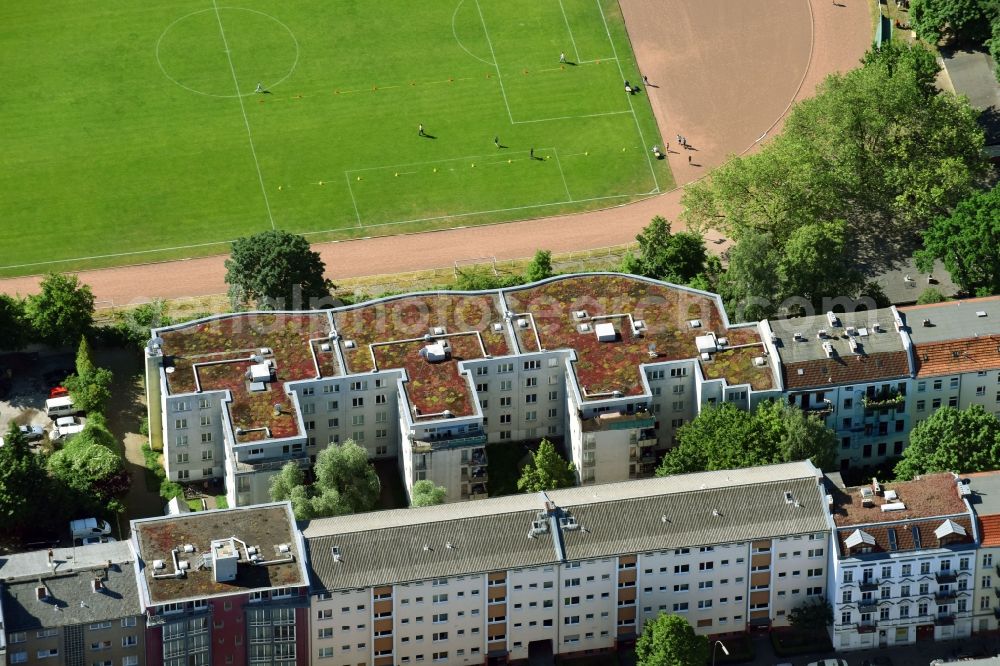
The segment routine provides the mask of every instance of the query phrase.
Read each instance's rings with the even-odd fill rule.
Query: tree
[[[122,454],[122,445],[107,428],[103,416],[95,413],[90,416],[84,429],[72,438],[49,458],[48,467],[54,478],[83,496],[89,496],[96,505],[105,506],[110,499],[125,492],[129,486],[129,477],[126,471]]]
[[[227,273],[225,278],[233,304],[241,307],[252,304],[261,309],[281,309],[304,308],[314,305],[317,299],[327,299],[333,284],[324,277],[325,265],[317,252],[313,251],[305,237],[280,230],[269,230],[250,236],[240,238],[233,242],[230,256],[225,262]]]
[[[937,289],[933,287],[928,287],[922,291],[917,300],[917,304],[923,305],[928,304],[932,304],[944,302],[948,299]]]
[[[16,424],[12,420],[9,429],[3,436],[4,444],[0,449],[0,522],[13,533],[24,533],[46,509],[45,494],[47,485],[47,476],[40,456],[32,452],[28,443]]]
[[[525,281],[530,283],[552,277],[554,273],[551,260],[552,256],[551,251],[545,250],[538,250],[525,270]]]
[[[975,193],[960,202],[950,215],[937,217],[923,233],[924,248],[916,254],[918,267],[921,271],[931,273],[935,259],[941,259],[953,279],[963,290],[970,294],[988,295],[1000,292],[1000,184],[989,191]]]
[[[5,294],[0,294],[0,350],[17,350],[23,348],[30,339],[30,326],[26,318],[25,301]]]
[[[78,277],[52,273],[45,276],[40,284],[40,293],[28,297],[25,308],[27,318],[39,339],[53,346],[65,346],[76,342],[92,328],[95,298],[90,287],[80,283]]]
[[[825,636],[827,629],[833,622],[833,610],[831,604],[825,600],[805,601],[790,611],[787,618],[792,627],[805,634],[811,636]]]
[[[757,153],[732,160],[712,173],[711,177],[686,189],[683,216],[690,228],[721,227],[738,241],[755,234],[770,233],[773,239],[789,239],[796,228],[823,221],[843,220],[854,250],[878,258],[890,238],[906,239],[937,215],[944,215],[982,183],[990,167],[982,154],[983,133],[977,122],[978,114],[965,100],[935,89],[933,83],[937,68],[934,56],[922,47],[891,42],[866,54],[861,68],[828,77],[819,87],[816,95],[794,106],[780,135]]]
[[[435,505],[444,503],[447,492],[446,488],[442,486],[435,486],[434,483],[428,480],[422,480],[415,482],[412,491],[412,497],[411,506],[416,507],[421,507]]]
[[[989,34],[990,24],[987,13],[987,3],[982,0],[911,0],[910,13],[913,26],[919,37],[930,44],[935,45],[947,36],[958,41],[982,43]]]
[[[751,413],[740,409],[731,403],[707,409],[677,431],[678,445],[666,455],[657,471],[658,476],[711,470],[739,468],[809,459],[820,469],[832,469],[836,461],[837,442],[835,433],[816,417],[783,402],[767,401],[759,404],[755,412]]]
[[[643,631],[636,643],[637,666],[689,666],[705,664],[709,658],[709,643],[706,637],[697,635],[687,620],[682,616],[660,612],[656,619],[647,621],[644,626]]]
[[[629,253],[623,258],[622,271],[679,284],[686,284],[702,272],[704,268],[707,254],[702,236],[689,232],[671,233],[671,224],[661,216],[657,216],[636,236],[639,246],[639,255]]]
[[[928,418],[918,423],[911,431],[908,446],[904,449],[902,458],[895,467],[895,474],[898,480],[908,480],[922,474],[946,471],[966,473],[996,469],[1000,460],[1000,419],[987,412],[979,405],[974,405],[965,410],[948,407],[939,408]]]
[[[537,451],[531,453],[531,462],[524,467],[517,483],[518,490],[525,492],[535,492],[570,487],[576,483],[575,466],[564,459],[557,453],[553,444],[546,439],[542,439]]]
[[[315,483],[306,486],[304,474],[295,462],[289,462],[271,479],[270,492],[271,498],[276,501],[290,500],[297,520],[369,511],[376,506],[380,490],[380,483],[373,467],[367,460],[367,452],[351,440],[347,440],[343,445],[327,447],[318,454],[314,469]]]
[[[843,221],[806,224],[793,230],[784,246],[783,255],[777,264],[782,298],[799,297],[811,302],[818,311],[823,311],[823,297],[855,297],[863,282],[860,273],[850,268],[845,249],[847,245],[847,228]]]
[[[777,267],[780,259],[780,247],[775,244],[770,233],[749,234],[737,242],[730,250],[728,270],[721,277],[720,290],[725,300],[727,312],[731,313],[735,321],[759,321],[775,314],[780,296],[776,289],[779,279]]]
[[[65,379],[63,384],[69,391],[75,406],[89,414],[95,412],[100,413],[110,398],[113,375],[109,369],[95,367],[86,337],[81,337],[76,358],[76,372]]]

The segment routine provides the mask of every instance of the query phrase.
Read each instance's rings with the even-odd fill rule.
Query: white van
[[[70,522],[71,533],[74,539],[83,539],[96,536],[101,537],[111,534],[111,527],[107,521],[99,521],[94,517],[82,519],[74,520]]]
[[[57,418],[49,439],[53,441],[60,441],[78,433],[82,432],[85,426],[75,416],[66,416]]]
[[[64,416],[69,416],[77,414],[78,412],[70,396],[64,396],[62,397],[46,399],[46,415],[53,419]]]

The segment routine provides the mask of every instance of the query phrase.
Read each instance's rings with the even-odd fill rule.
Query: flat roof
[[[53,566],[49,564],[48,550],[41,550],[0,557],[0,595],[6,632],[23,631],[92,623],[139,615],[141,611],[136,579],[133,567],[134,556],[127,541],[53,550]],[[46,587],[45,598],[40,600],[37,589],[41,586]],[[101,587],[95,588],[94,583],[99,578]]]
[[[768,321],[775,338],[775,346],[781,360],[786,387],[790,389],[815,388],[823,386],[869,382],[910,375],[909,358],[900,333],[896,330],[895,319],[892,308],[835,314],[837,325],[832,325],[827,314],[788,319],[777,319]]]
[[[705,366],[718,362],[707,374],[726,379],[729,384],[750,384],[757,390],[771,389],[775,383],[770,363],[759,368],[752,359],[766,355],[755,324],[731,327],[717,295],[644,278],[619,274],[562,275],[549,281],[504,290],[504,298],[513,313],[532,313],[534,327],[543,349],[573,349],[578,357],[573,366],[576,382],[585,401],[590,396],[604,397],[616,391],[626,396],[642,394],[641,365],[687,359],[700,359],[694,338],[712,333],[727,340],[726,352],[720,357],[715,355]],[[595,331],[596,325],[612,323],[618,336],[612,341],[600,341]],[[644,323],[641,329],[632,328],[635,321]]]
[[[232,509],[197,512],[132,521],[133,542],[140,558],[140,571],[144,603],[151,605],[248,592],[265,589],[308,585],[308,580],[298,534],[289,503],[285,502]],[[212,567],[203,564],[203,556],[211,563],[211,543],[217,540],[225,540],[234,537],[248,546],[255,546],[266,561],[288,560],[268,565],[250,563],[240,552],[236,580],[216,583]],[[156,578],[154,574],[166,574],[174,571],[172,550],[179,549],[178,558],[190,564],[185,576]],[[156,560],[165,562],[165,568],[159,571],[153,569]],[[278,549],[287,545],[287,553]],[[190,552],[184,547],[189,545],[194,547]]]
[[[951,341],[1000,334],[1000,296],[987,297],[950,301],[934,304],[909,306],[898,309],[908,327],[909,335],[919,350],[921,344]],[[926,319],[928,325],[923,324]]]
[[[955,475],[948,473],[937,473],[922,476],[910,481],[900,482],[880,482],[883,491],[894,491],[906,508],[896,511],[882,511],[881,506],[891,502],[883,495],[871,494],[872,506],[863,506],[862,488],[872,489],[871,485],[857,486],[841,489],[832,487],[828,491],[833,497],[832,513],[835,524],[839,527],[958,515],[969,511],[959,493]]]
[[[284,386],[287,382],[342,374],[333,351],[323,351],[321,346],[331,331],[329,316],[326,312],[298,312],[294,313],[242,313],[220,316],[153,331],[161,339],[167,388],[171,395],[199,392],[229,390],[233,401],[228,405],[232,426],[242,434],[231,433],[235,442],[240,443],[266,438],[266,427],[272,439],[300,435],[297,416]],[[250,377],[251,367],[273,361],[274,381],[255,386]],[[281,405],[280,413],[274,408]]]

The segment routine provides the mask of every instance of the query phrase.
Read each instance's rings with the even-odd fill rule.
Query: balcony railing
[[[859,600],[859,607],[870,607],[878,605],[878,600],[874,598],[863,598]]]
[[[894,389],[887,392],[880,391],[871,396],[866,395],[862,397],[862,404],[867,409],[886,409],[901,406],[905,404],[905,396]]]
[[[935,601],[939,603],[948,603],[956,599],[956,591],[952,590],[948,590],[944,591],[940,590],[935,593]]]
[[[949,571],[940,571],[936,573],[936,581],[940,584],[948,584],[956,582],[957,578],[957,573],[954,571],[947,570]]]
[[[938,614],[934,619],[934,624],[938,626],[947,626],[954,625],[955,621],[955,614]]]
[[[862,580],[860,584],[860,589],[863,591],[872,591],[878,589],[879,583],[877,580],[871,579]]]
[[[412,443],[412,449],[414,453],[426,453],[435,450],[441,450],[479,446],[484,446],[487,442],[487,435],[483,432],[474,432],[458,437],[448,437],[431,441],[423,440],[414,440]]]
[[[835,410],[832,401],[824,399],[822,402],[808,405],[805,410],[808,414],[812,414],[823,417],[830,414]]]

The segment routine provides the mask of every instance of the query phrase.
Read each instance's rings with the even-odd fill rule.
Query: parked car
[[[807,666],[848,666],[847,661],[842,659],[835,659],[831,658],[829,659],[825,659],[808,664]]]
[[[84,546],[97,544],[102,543],[112,543],[118,541],[114,537],[106,536],[91,536],[83,539],[81,544]]]
[[[111,527],[108,522],[91,517],[91,518],[78,519],[70,522],[71,533],[74,539],[79,539],[106,538],[111,532]]]
[[[43,439],[45,432],[41,426],[31,425],[20,425],[19,429],[27,441],[32,442]]]
[[[65,397],[69,395],[69,391],[64,387],[60,385],[54,387],[49,390],[49,397],[50,399],[54,398]]]
[[[50,435],[50,439],[55,442],[65,439],[81,432],[84,428],[83,422],[75,416],[64,416],[56,419],[55,424]]]

